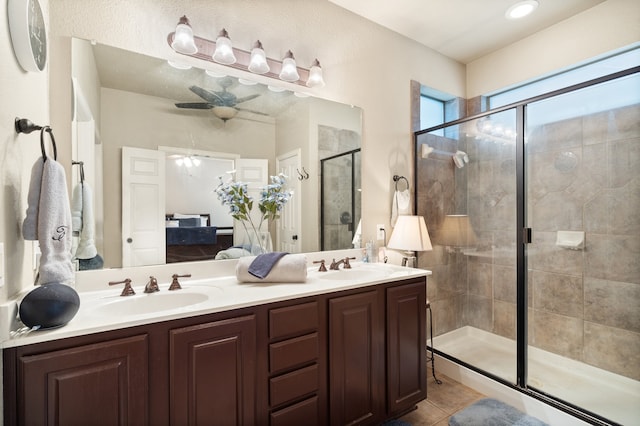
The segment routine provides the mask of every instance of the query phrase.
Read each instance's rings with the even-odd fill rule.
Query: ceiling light
[[[174,40],[171,44],[171,46],[176,52],[186,54],[195,54],[198,50],[195,44],[194,39],[193,32],[188,20],[186,16],[180,18],[179,22],[176,27]]]
[[[293,54],[290,49],[286,54],[284,58],[282,64],[282,68],[279,77],[282,80],[288,82],[294,82],[299,80],[299,75],[297,71],[297,66]]]
[[[213,52],[212,59],[216,62],[225,65],[230,65],[236,63],[236,58],[234,54],[230,38],[225,28],[223,28],[220,32],[216,40],[216,44],[214,54]]]
[[[226,74],[211,70],[206,69],[205,72],[208,76],[216,78],[220,78],[228,76]]]
[[[263,74],[269,72],[270,68],[267,62],[266,55],[261,44],[260,40],[257,40],[251,52],[250,62],[248,66],[249,71],[258,74]]]
[[[169,60],[167,61],[170,66],[176,69],[183,70],[187,70],[192,68],[192,66],[186,63],[179,61],[173,60]]]
[[[323,87],[325,84],[323,77],[322,69],[318,60],[319,59],[315,59],[309,71],[309,77],[306,83],[308,87]]]
[[[278,93],[287,90],[286,88],[281,87],[272,85],[268,85],[268,88],[270,91]]]
[[[243,85],[250,86],[256,85],[259,83],[255,81],[242,78],[238,78],[238,82]]]
[[[514,20],[522,18],[532,13],[538,6],[538,0],[524,0],[516,3],[507,9],[505,13],[506,18]]]
[[[232,107],[224,106],[217,106],[213,107],[213,112],[215,116],[221,119],[225,122],[230,119],[231,119],[236,116],[238,110]]]

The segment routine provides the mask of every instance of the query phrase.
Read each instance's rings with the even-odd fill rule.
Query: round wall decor
[[[47,59],[47,49],[46,30],[44,18],[41,7],[38,0],[8,0],[8,11],[9,27],[13,48],[17,59],[23,69],[27,71],[36,72],[43,71],[46,65]]]

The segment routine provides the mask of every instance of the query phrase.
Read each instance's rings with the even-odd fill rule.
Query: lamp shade
[[[399,216],[388,244],[388,248],[410,251],[427,251],[432,250],[432,246],[424,218],[422,216],[404,215]]]
[[[230,65],[236,63],[236,58],[233,51],[232,45],[227,32],[226,29],[222,29],[219,34],[217,40],[216,38],[215,50],[211,58],[216,62],[225,65]]]
[[[306,84],[309,87],[322,87],[326,84],[323,79],[323,73],[319,61],[315,59],[309,71],[309,76]]]
[[[442,226],[438,235],[437,242],[443,246],[460,247],[468,247],[476,245],[477,241],[476,235],[471,225],[468,215],[447,215],[444,219]]]
[[[289,50],[283,59],[281,71],[279,75],[280,79],[287,82],[294,82],[300,79],[297,69],[297,66],[292,52]]]
[[[270,68],[267,62],[267,59],[261,43],[258,39],[255,44],[251,52],[250,61],[248,67],[249,71],[258,74],[263,74],[269,72]]]
[[[197,48],[194,41],[194,37],[192,29],[186,16],[182,16],[177,24],[173,41],[171,46],[176,52],[184,54],[193,54],[197,53]]]

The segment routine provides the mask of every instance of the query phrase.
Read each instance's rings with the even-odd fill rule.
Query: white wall
[[[569,67],[574,64],[579,63],[640,41],[640,0],[608,0],[584,12],[511,45],[487,55],[467,65],[467,99],[478,96]]]
[[[468,66],[468,77],[464,66],[414,42],[354,15],[324,0],[193,0],[188,2],[175,0],[41,0],[49,26],[50,50],[55,53],[49,65],[70,72],[70,47],[65,47],[64,37],[75,36],[159,57],[168,57],[172,53],[166,42],[166,34],[173,31],[180,16],[187,14],[197,35],[213,39],[222,26],[228,30],[234,43],[247,49],[258,37],[263,42],[268,56],[278,58],[291,48],[301,65],[308,64],[317,56],[323,65],[327,86],[314,90],[317,95],[340,102],[360,106],[363,110],[363,239],[372,238],[375,224],[389,222],[393,174],[402,174],[412,180],[413,148],[410,130],[410,79],[458,97],[470,97],[526,79],[638,40],[638,6],[636,0],[611,0],[519,43],[481,58]],[[31,251],[20,236],[19,226],[24,216],[30,168],[39,151],[36,135],[14,135],[13,123],[14,116],[25,116],[42,123],[53,122],[64,165],[70,164],[70,155],[64,152],[65,142],[70,153],[70,131],[64,127],[70,120],[70,105],[64,103],[70,92],[70,80],[59,75],[49,83],[47,73],[27,74],[19,68],[11,48],[5,7],[0,7],[0,172],[3,189],[0,193],[0,241],[5,243],[6,285],[0,292],[0,301],[31,284]]]

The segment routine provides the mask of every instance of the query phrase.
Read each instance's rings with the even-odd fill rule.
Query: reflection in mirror
[[[215,190],[221,176],[227,180],[234,169],[236,181],[251,181],[257,195],[258,189],[268,183],[268,177],[283,171],[289,176],[287,186],[295,192],[281,219],[268,225],[274,249],[295,252],[319,251],[323,230],[320,222],[321,160],[359,149],[361,136],[361,109],[299,94],[229,76],[222,76],[200,69],[175,69],[164,60],[72,38],[72,71],[74,110],[72,154],[75,160],[84,162],[85,179],[94,189],[96,245],[106,268],[213,258],[220,251],[241,241],[238,228],[216,197]],[[339,188],[359,194],[349,208],[350,222],[333,228],[333,234],[345,233],[334,248],[350,248],[355,221],[360,217],[359,187],[360,183],[359,159],[350,163],[356,178],[340,179]],[[196,231],[214,235],[215,241],[167,248],[167,227],[190,228],[195,222],[212,229]],[[123,152],[130,149],[136,153],[127,166],[123,168]],[[136,172],[142,182],[125,180]],[[331,217],[326,223],[340,223],[340,217]],[[78,180],[77,173],[71,173],[74,185]],[[153,185],[145,180],[155,174]],[[339,215],[347,210],[335,208]],[[193,240],[201,243],[200,234]],[[328,191],[338,194],[333,187]]]

